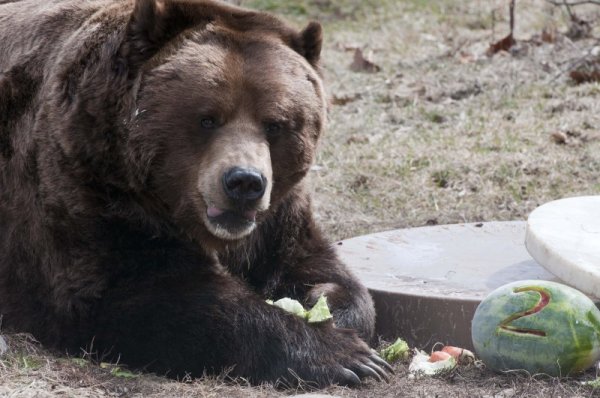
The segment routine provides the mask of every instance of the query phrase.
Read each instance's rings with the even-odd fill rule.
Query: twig
[[[515,19],[514,17],[515,1],[516,0],[511,0],[509,6],[509,13],[510,21],[509,19],[510,27],[510,36],[515,36],[513,35],[514,31]]]
[[[564,5],[566,9],[568,14],[569,14],[569,18],[573,21],[577,21],[578,19],[574,13],[572,12],[571,7],[568,2],[567,0],[563,0],[563,5]]]
[[[495,24],[496,20],[495,15],[496,10],[494,9],[492,9],[491,14],[491,26],[492,36],[491,41],[494,42],[495,42]]]

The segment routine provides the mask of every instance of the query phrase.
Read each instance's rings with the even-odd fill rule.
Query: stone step
[[[357,237],[339,242],[336,247],[342,259],[370,290],[375,302],[377,313],[377,333],[386,339],[391,341],[398,337],[405,339],[410,346],[428,350],[438,342],[472,349],[471,334],[471,321],[475,310],[480,301],[496,288],[510,282],[527,279],[561,281],[537,263],[527,251],[524,244],[527,224],[523,221],[447,225],[396,230]]]

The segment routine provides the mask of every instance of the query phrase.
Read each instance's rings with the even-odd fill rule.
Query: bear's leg
[[[363,339],[369,342],[373,339],[375,328],[375,311],[372,299],[368,291],[339,259],[332,244],[325,239],[313,219],[308,199],[300,199],[294,197],[281,206],[272,221],[263,223],[257,240],[224,257],[223,261],[232,269],[243,275],[253,286],[267,298],[275,299],[289,297],[302,301],[305,306],[312,306],[321,294],[325,295],[333,315],[336,326],[356,330]]]
[[[389,369],[353,331],[333,327],[330,323],[310,324],[301,319],[267,303],[236,278],[223,272],[203,270],[192,276],[155,280],[121,286],[105,297],[95,320],[95,347],[120,356],[123,363],[179,378],[188,373],[199,377],[203,372],[216,373],[232,368],[230,375],[248,378],[254,383],[281,380],[294,384],[294,375],[321,387],[333,383],[350,385],[359,383],[361,378],[369,376],[379,379],[386,378]]]

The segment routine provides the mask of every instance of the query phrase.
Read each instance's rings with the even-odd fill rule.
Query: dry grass
[[[413,1],[386,7],[346,26],[345,22],[338,22],[328,29],[328,43],[325,54],[325,70],[331,93],[335,98],[359,98],[351,103],[331,106],[331,122],[318,159],[319,171],[315,172],[316,207],[322,222],[333,237],[340,238],[385,229],[429,224],[522,219],[539,204],[564,196],[600,193],[600,88],[598,84],[571,86],[563,70],[592,47],[593,39],[575,42],[559,35],[554,43],[521,42],[513,54],[502,53],[490,58],[484,55],[492,37],[488,19],[495,2],[436,2],[429,6]],[[543,1],[518,2],[516,38],[523,40],[538,39],[543,28],[565,30],[565,18]],[[373,74],[353,73],[348,69],[353,53],[345,50],[357,46],[373,53],[373,61],[382,67],[382,72]],[[507,34],[508,22],[496,21],[496,40]],[[566,134],[567,140],[562,146],[551,139],[554,133]]]
[[[558,33],[553,43],[538,42],[542,29],[567,31],[567,16],[540,0],[517,2],[516,38],[520,41],[514,52],[485,57],[487,46],[507,33],[506,1],[407,0],[403,2],[344,0],[241,0],[242,4],[281,12],[297,23],[312,18],[322,19],[325,29],[324,71],[332,98],[329,128],[312,174],[317,215],[332,240],[392,228],[459,222],[524,219],[538,204],[567,195],[600,194],[600,84],[572,85],[565,71],[574,59],[582,56],[599,42],[588,39],[573,42]],[[217,378],[177,382],[150,375],[136,375],[132,378],[114,376],[114,365],[103,368],[96,364],[49,354],[24,335],[6,337],[10,350],[0,358],[0,396],[29,397],[62,396],[141,396],[263,397],[293,395],[294,391],[279,391],[270,386],[248,388],[242,379],[233,383]],[[577,380],[562,380],[518,374],[497,375],[475,367],[462,368],[448,377],[408,380],[406,363],[396,364],[397,374],[389,385],[371,383],[354,390],[332,387],[324,392],[347,397],[476,397],[587,397],[599,394],[578,381],[595,377],[593,370]],[[350,71],[354,48],[361,48],[382,70],[376,74],[358,73]],[[583,16],[589,20],[600,17],[600,7],[589,7]]]

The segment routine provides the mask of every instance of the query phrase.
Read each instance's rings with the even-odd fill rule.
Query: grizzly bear
[[[339,260],[315,224],[305,183],[326,118],[326,96],[318,68],[322,39],[321,25],[312,22],[300,32],[271,15],[213,1],[179,0],[0,0],[0,311],[3,331],[30,332],[46,346],[76,355],[83,347],[136,368],[177,377],[230,370],[229,375],[245,377],[254,383],[282,381],[292,383],[298,378],[322,386],[332,383],[356,385],[365,377],[386,379],[392,369],[365,344],[374,336],[374,307],[368,292]],[[288,296],[311,306],[322,293],[326,296],[335,320],[314,325],[265,302]]]

